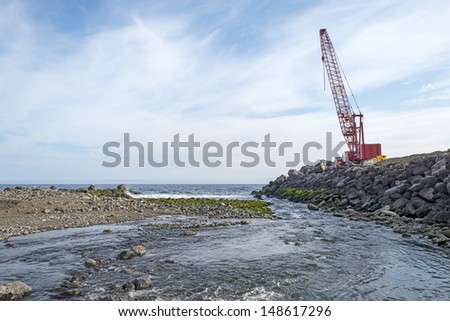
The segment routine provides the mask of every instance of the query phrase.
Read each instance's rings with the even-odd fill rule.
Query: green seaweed
[[[264,201],[258,200],[247,200],[225,199],[196,198],[148,198],[147,200],[152,203],[159,206],[164,206],[190,208],[206,208],[213,209],[214,207],[218,208],[226,208],[243,210],[250,213],[258,214],[266,216],[272,215],[272,210],[268,207],[270,203]]]
[[[327,190],[323,188],[319,189],[320,190],[303,189],[299,189],[291,187],[286,187],[283,191],[281,195],[281,198],[286,198],[292,201],[300,202],[307,201],[311,201],[320,202],[325,199],[328,198],[329,194]]]

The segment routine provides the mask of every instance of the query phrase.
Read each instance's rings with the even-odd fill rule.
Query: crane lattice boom
[[[365,144],[364,139],[363,116],[362,112],[356,113],[354,112],[347,95],[344,85],[343,79],[341,75],[341,68],[332,43],[326,29],[320,29],[320,39],[322,55],[322,61],[327,72],[328,77],[341,129],[349,150],[347,153],[347,157],[350,161],[354,161],[358,162],[372,159],[381,156],[381,144]]]
[[[341,74],[339,65],[333,45],[326,29],[320,29],[320,38],[322,54],[322,58],[328,77],[342,133],[349,149],[348,156],[349,160],[354,161],[358,161],[362,159],[361,150],[361,145],[364,144],[363,117],[361,113],[357,114],[354,112],[347,95]]]

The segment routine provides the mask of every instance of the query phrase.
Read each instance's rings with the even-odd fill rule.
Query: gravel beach
[[[196,199],[174,200],[133,198],[126,195],[123,189],[123,185],[119,185],[117,190],[106,190],[86,189],[75,190],[30,188],[8,188],[0,193],[0,241],[12,236],[21,235],[43,231],[76,227],[84,227],[93,225],[110,224],[128,221],[140,220],[157,215],[191,215],[206,216],[212,218],[239,218],[270,217],[270,211],[263,202],[251,201],[223,200],[204,200]],[[257,211],[261,209],[264,213]]]

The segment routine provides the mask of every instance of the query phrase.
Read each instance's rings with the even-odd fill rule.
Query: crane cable
[[[339,65],[340,70],[341,70],[348,87],[352,96],[359,113],[361,114],[361,113],[360,109],[353,92],[351,88],[345,73],[339,60],[336,54],[335,55],[336,59]]]
[[[326,79],[325,70],[325,62],[323,58],[323,57],[322,55],[323,70],[323,81],[324,91],[326,91],[326,81],[325,77]]]

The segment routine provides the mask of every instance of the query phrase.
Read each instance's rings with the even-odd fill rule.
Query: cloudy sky
[[[263,183],[287,171],[286,162],[308,142],[315,141],[325,146],[326,132],[332,132],[334,144],[343,140],[328,84],[325,92],[318,29],[327,28],[345,72],[365,116],[366,142],[382,143],[384,153],[389,157],[448,149],[450,145],[450,18],[450,3],[444,0],[412,1],[315,1],[309,0],[263,1],[258,0],[212,1],[166,1],[2,0],[0,6],[0,183]],[[141,143],[154,142],[155,160],[161,157],[162,142],[171,142],[177,133],[183,141],[192,133],[201,145],[211,141],[220,142],[225,149],[230,142],[262,142],[268,132],[275,143],[292,142],[294,147],[282,157],[274,157],[277,167],[269,167],[263,161],[255,168],[241,168],[240,161],[249,159],[237,152],[233,153],[233,166],[208,167],[176,167],[169,149],[169,167],[138,167],[137,150],[131,152],[131,167],[104,168],[101,163],[112,160],[103,154],[102,145],[113,140],[123,145],[124,133],[130,133],[131,139]],[[312,151],[308,158],[326,158],[324,149]],[[194,155],[201,161],[201,150]],[[262,156],[261,148],[253,150]]]

